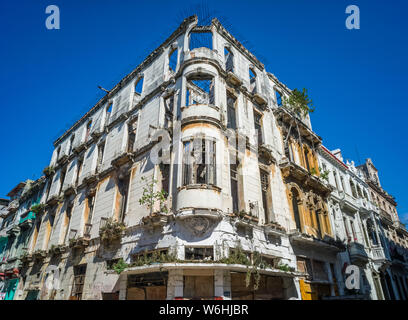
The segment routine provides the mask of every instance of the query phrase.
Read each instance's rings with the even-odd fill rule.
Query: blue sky
[[[38,178],[50,159],[54,141],[104,95],[97,85],[109,89],[134,68],[175,29],[185,16],[198,12],[198,16],[217,16],[227,29],[262,61],[268,70],[291,88],[307,88],[317,109],[312,116],[313,129],[323,138],[323,143],[330,149],[341,148],[345,159],[353,159],[357,164],[370,156],[379,170],[382,186],[397,199],[399,215],[408,221],[408,204],[406,183],[408,179],[405,122],[408,115],[406,99],[408,79],[407,2],[403,0],[385,1],[342,1],[293,0],[245,1],[201,1],[197,7],[193,1],[124,1],[26,0],[18,2],[1,1],[0,39],[3,48],[0,52],[0,88],[2,113],[0,131],[3,142],[0,160],[0,197],[4,197],[20,180]],[[345,8],[351,4],[359,5],[361,15],[361,30],[347,30],[345,26]],[[52,4],[58,5],[61,13],[61,30],[47,30],[45,26],[45,7]]]

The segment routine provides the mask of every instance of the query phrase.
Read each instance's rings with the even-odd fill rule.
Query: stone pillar
[[[214,295],[218,297],[222,297],[225,300],[231,300],[231,282],[230,271],[228,270],[214,270]]]
[[[119,280],[119,290],[120,288],[119,295],[119,300],[126,300],[127,290],[127,275],[120,275]]]
[[[177,297],[183,297],[183,286],[184,282],[183,275],[183,271],[182,269],[178,270],[174,269],[175,270],[169,270],[168,274],[167,295],[167,300],[172,300]]]

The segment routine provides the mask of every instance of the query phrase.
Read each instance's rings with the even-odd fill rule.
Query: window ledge
[[[181,190],[198,189],[204,189],[213,190],[219,192],[221,192],[221,188],[217,186],[213,185],[205,184],[191,184],[189,185],[181,186],[176,190],[181,191]]]

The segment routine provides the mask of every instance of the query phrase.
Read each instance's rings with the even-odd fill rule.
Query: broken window
[[[250,92],[252,93],[256,93],[257,89],[256,82],[256,73],[254,69],[253,68],[249,68],[249,72],[250,86]]]
[[[261,145],[263,142],[262,127],[261,120],[262,118],[262,114],[261,114],[254,109],[254,126],[256,131],[257,137],[257,141],[258,145]]]
[[[137,129],[137,117],[135,120],[128,124],[128,142],[127,151],[131,153],[134,151],[134,147],[136,135]]]
[[[201,78],[192,78],[187,81],[186,92],[186,106],[197,104],[214,104],[214,77],[203,77]]]
[[[311,170],[311,169],[308,156],[309,156],[309,152],[307,148],[305,146],[304,149],[304,159],[306,168],[309,173]]]
[[[65,176],[66,176],[67,166],[65,166],[61,169],[60,178],[60,186],[59,193],[61,193],[63,187]]]
[[[166,192],[165,193],[165,198],[167,198],[169,194],[170,179],[170,166],[171,165],[162,163],[163,164],[160,164],[161,179],[162,187],[162,191]]]
[[[86,264],[81,264],[83,265],[74,266],[74,277],[72,290],[70,300],[81,300],[82,298],[83,291],[87,266]]]
[[[189,49],[190,51],[195,49],[196,48],[200,48],[205,47],[211,50],[212,48],[212,33],[209,31],[192,31],[190,34],[189,45]]]
[[[236,116],[235,101],[236,101],[235,97],[231,96],[232,95],[227,95],[227,128],[234,129],[234,130],[237,128],[236,123]]]
[[[74,141],[75,137],[75,135],[72,135],[70,139],[70,142],[68,152],[67,154],[70,155],[72,151]]]
[[[144,78],[143,76],[139,78],[135,83],[135,89],[134,91],[136,95],[141,96],[143,89]]]
[[[231,190],[232,202],[233,208],[232,208],[234,213],[238,213],[239,211],[238,189],[238,182],[237,165],[235,164],[230,164],[230,172]]]
[[[170,50],[169,57],[169,70],[175,72],[177,67],[178,52],[177,48],[174,48]]]
[[[216,182],[216,171],[215,152],[216,142],[211,140],[203,139],[196,139],[194,140],[184,142],[183,165],[183,185],[196,184],[209,184],[214,185]]]
[[[56,160],[58,160],[60,154],[61,148],[61,146],[59,146],[57,150],[56,156]]]
[[[98,158],[97,163],[96,172],[100,172],[101,167],[102,167],[104,151],[105,145],[105,141],[104,141],[98,145]]]
[[[125,216],[128,200],[128,193],[130,181],[130,174],[126,174],[126,176],[120,179],[118,179],[118,189],[120,198],[119,211],[119,217],[118,221],[124,222]]]
[[[88,196],[86,201],[87,207],[85,213],[85,221],[84,236],[89,236],[90,232],[90,229],[94,211],[95,196],[93,195],[89,195],[91,196]]]
[[[262,200],[265,217],[265,223],[268,223],[269,221],[269,217],[268,198],[269,180],[269,176],[268,172],[264,171],[265,170],[260,169],[261,188],[262,196]]]
[[[91,128],[92,124],[92,121],[89,121],[87,124],[86,128],[85,141],[86,142],[88,141]]]
[[[295,188],[292,188],[291,192],[292,194],[292,205],[294,216],[296,226],[297,230],[302,231],[301,224],[300,215],[299,204],[301,200],[298,192]]]
[[[112,111],[113,103],[109,103],[109,104],[106,109],[106,118],[105,123],[108,124],[109,122],[110,117],[112,113]]]
[[[231,48],[225,47],[224,50],[225,63],[226,69],[227,72],[231,71],[232,73],[234,70],[233,55],[230,49]]]
[[[275,91],[277,104],[278,106],[282,106],[282,96],[280,92],[279,91]]]
[[[213,247],[186,247],[185,250],[185,260],[214,260],[214,256]]]
[[[64,227],[62,239],[63,238],[64,240],[63,244],[67,243],[67,240],[69,232],[68,233],[71,218],[72,214],[73,205],[70,201],[67,205],[64,222]]]
[[[172,127],[173,112],[174,104],[174,95],[171,95],[164,99],[165,112],[164,127],[166,129],[170,127]]]
[[[79,179],[79,177],[82,171],[82,168],[84,160],[83,156],[77,160],[77,170],[76,174],[75,185],[78,185]]]

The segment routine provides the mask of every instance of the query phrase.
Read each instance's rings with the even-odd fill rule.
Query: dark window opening
[[[127,174],[126,176],[119,180],[118,186],[119,192],[121,196],[119,217],[119,221],[123,222],[124,221],[127,207],[128,199],[128,193],[130,181],[130,174]]]
[[[297,230],[302,231],[301,227],[300,214],[299,209],[299,205],[298,205],[300,200],[299,197],[299,195],[296,189],[292,189],[292,204],[295,221]]]
[[[74,266],[74,280],[71,295],[71,300],[81,300],[82,298],[83,291],[87,266],[88,265],[84,264],[82,265]]]
[[[233,55],[229,48],[225,47],[224,49],[224,53],[226,69],[227,72],[231,71],[232,73],[234,70]]]
[[[60,176],[60,186],[59,193],[61,193],[63,186],[67,170],[67,167],[65,166],[61,169]]]
[[[230,164],[230,172],[231,190],[232,202],[233,208],[232,208],[234,213],[238,213],[239,212],[239,208],[238,189],[238,184],[237,165],[235,164]]]
[[[72,135],[70,139],[70,143],[68,151],[68,155],[70,155],[72,151],[73,147],[74,139],[75,139],[75,135]]]
[[[237,128],[236,123],[236,116],[235,101],[236,101],[235,97],[233,97],[229,95],[227,95],[227,128],[234,129],[234,130]]]
[[[134,151],[134,146],[136,137],[137,127],[137,119],[131,123],[128,124],[128,142],[127,151],[131,153]]]
[[[75,185],[78,185],[79,179],[79,177],[81,173],[84,160],[83,157],[82,157],[77,160],[77,172],[76,174]]]
[[[261,188],[262,194],[262,201],[265,217],[265,223],[268,223],[269,221],[269,216],[268,199],[267,194],[268,196],[269,182],[269,176],[268,172],[264,171],[265,170],[260,169]]]
[[[203,139],[199,139],[192,141],[188,141],[184,143],[183,166],[183,185],[196,184],[207,184],[212,185],[216,184],[216,163],[215,152],[216,142],[214,141]]]
[[[261,121],[262,117],[262,115],[256,111],[254,109],[254,126],[256,131],[257,137],[257,141],[258,145],[261,145],[263,142],[262,125]]]
[[[92,121],[89,121],[87,124],[86,130],[85,141],[86,142],[88,141],[89,137],[92,124]]]
[[[186,247],[185,250],[185,260],[214,260],[214,256],[213,247],[200,247],[202,248],[194,247]]]
[[[170,178],[170,164],[162,164],[160,165],[162,185],[162,189],[165,193],[165,198],[167,198],[169,194]]]
[[[98,145],[98,156],[97,163],[96,172],[99,172],[102,166],[104,153],[105,145],[105,141],[102,142],[102,143]]]
[[[308,157],[309,152],[305,147],[304,149],[304,158],[307,171],[310,172],[311,170]]]

